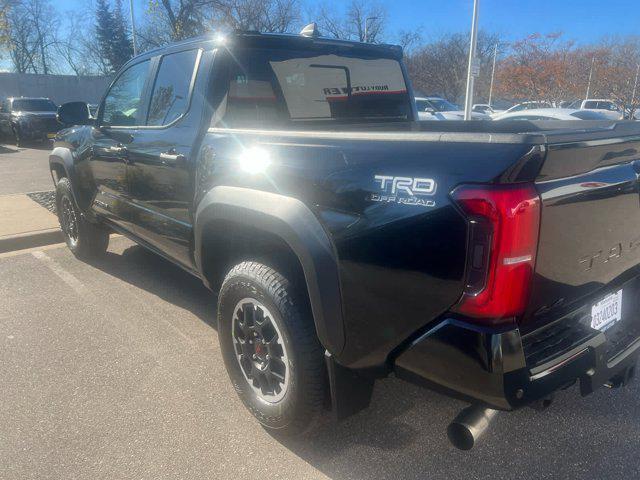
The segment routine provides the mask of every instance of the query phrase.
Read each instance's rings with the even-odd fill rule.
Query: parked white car
[[[543,101],[529,101],[525,102],[522,102],[511,107],[505,111],[496,114],[492,116],[493,119],[497,119],[503,115],[509,113],[519,112],[527,110],[552,108],[555,106],[551,102]]]
[[[500,109],[496,109],[491,106],[488,104],[474,104],[472,108],[473,112],[486,114],[492,116],[492,115],[496,115],[504,112],[506,110]]]
[[[418,112],[418,120],[464,120],[464,111],[454,104],[440,97],[416,97],[415,100]],[[472,120],[491,120],[490,116],[486,114],[476,112],[472,112]]]
[[[526,120],[530,121],[545,120],[611,120],[601,112],[593,110],[584,110],[568,108],[540,108],[538,109],[530,109],[506,113],[494,118],[494,121],[515,120]]]
[[[570,104],[568,108],[573,108],[583,110],[596,111],[601,113],[611,120],[620,120],[624,118],[623,110],[612,100],[608,99],[588,99],[584,100],[578,100]]]

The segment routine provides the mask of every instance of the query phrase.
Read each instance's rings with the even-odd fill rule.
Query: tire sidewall
[[[298,353],[291,341],[291,336],[288,323],[297,312],[294,305],[288,305],[292,308],[287,312],[282,312],[265,288],[254,279],[247,276],[237,276],[224,283],[219,295],[218,312],[218,333],[222,353],[225,364],[234,388],[244,404],[264,426],[275,430],[288,427],[296,417],[300,384],[298,363]],[[232,320],[234,309],[239,301],[246,298],[252,298],[263,304],[273,316],[272,321],[276,323],[282,335],[284,346],[287,351],[289,382],[287,391],[282,399],[276,403],[270,403],[259,397],[250,386],[242,371],[236,356],[232,335]]]
[[[68,181],[64,178],[59,181],[56,190],[56,206],[59,222],[62,228],[63,223],[62,218],[62,202],[63,198],[67,198],[75,212],[77,224],[80,229],[80,215],[69,187]],[[74,253],[78,252],[80,242],[82,241],[80,231],[79,232],[77,241],[74,243],[63,228],[63,234],[68,248]]]

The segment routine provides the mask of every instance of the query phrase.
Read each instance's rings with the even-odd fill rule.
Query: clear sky
[[[608,35],[640,35],[640,0],[480,0],[479,21],[480,27],[489,31],[503,34],[510,39],[520,38],[535,32],[546,33],[560,31],[564,32],[566,38],[582,43],[587,43]],[[395,0],[381,3],[386,6],[391,20],[390,30],[404,29],[408,30],[422,26],[423,37],[428,37],[451,31],[464,31],[470,28],[473,0]]]
[[[535,32],[546,33],[560,31],[565,32],[565,38],[585,43],[610,35],[640,34],[640,0],[480,0],[480,27],[489,31],[503,34],[507,39],[516,39]],[[470,25],[473,0],[381,0],[377,2],[385,7],[389,15],[388,40],[393,42],[398,31],[420,28],[424,39],[436,37],[444,33],[469,30]],[[71,10],[78,6],[90,5],[93,0],[53,0],[61,11]],[[134,0],[137,16],[142,15],[150,0]],[[330,0],[321,3],[328,3],[336,8],[348,4],[350,0]],[[312,10],[314,5],[321,2],[311,0],[300,0],[308,7],[303,10]],[[130,0],[123,0],[123,4],[127,8]]]

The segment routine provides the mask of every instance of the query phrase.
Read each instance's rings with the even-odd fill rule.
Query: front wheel
[[[256,262],[242,262],[234,267],[227,275],[220,290],[218,301],[218,331],[220,344],[226,368],[235,389],[243,403],[265,428],[287,435],[294,435],[306,432],[315,426],[322,413],[326,388],[326,374],[324,366],[323,351],[316,335],[315,328],[306,297],[300,292],[295,291],[293,284],[283,275],[269,266]]]
[[[105,253],[108,247],[109,239],[109,233],[104,227],[88,222],[81,213],[77,206],[71,190],[71,184],[68,178],[64,177],[59,180],[56,187],[56,205],[59,222],[67,245],[75,256],[84,260],[99,256]]]
[[[22,147],[24,144],[24,140],[23,142],[20,128],[16,125],[14,125],[13,127],[12,125],[12,130],[15,142],[16,147]]]

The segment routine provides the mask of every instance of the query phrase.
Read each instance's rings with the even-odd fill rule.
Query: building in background
[[[22,96],[35,97],[48,97],[59,105],[71,101],[83,101],[94,104],[99,102],[111,79],[109,76],[85,76],[63,75],[26,74],[10,73],[0,73],[0,97]]]

